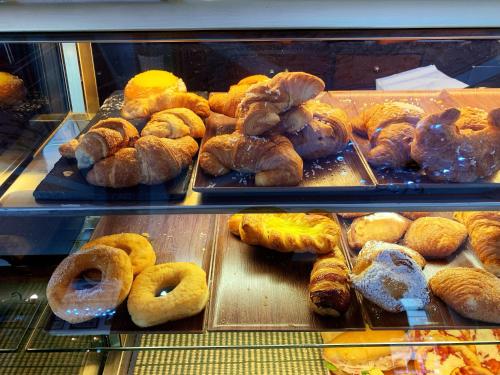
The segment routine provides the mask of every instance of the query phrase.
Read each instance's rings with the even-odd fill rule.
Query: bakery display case
[[[6,4],[0,14],[0,368],[17,373],[133,374],[167,373],[310,374],[500,374],[500,29],[494,12],[500,7],[483,0],[474,5],[441,1],[426,9],[415,4],[364,4],[369,20],[357,11],[358,2],[289,2],[285,11],[280,1],[228,4],[224,2],[153,2],[142,3]],[[461,16],[474,10],[474,20]],[[21,26],[15,19],[30,20]]]

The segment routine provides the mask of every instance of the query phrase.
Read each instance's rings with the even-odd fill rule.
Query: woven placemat
[[[128,375],[140,375],[144,374],[159,375],[167,374],[172,375],[214,375],[227,374],[250,375],[291,375],[328,374],[321,360],[321,349],[292,347],[276,349],[223,349],[143,351],[135,354]],[[321,339],[317,332],[214,332],[201,335],[183,335],[179,334],[165,335],[143,335],[140,340],[140,346],[210,346],[221,345],[238,346],[261,345],[294,345],[320,343]]]

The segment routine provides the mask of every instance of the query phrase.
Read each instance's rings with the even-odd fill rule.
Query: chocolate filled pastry
[[[500,324],[500,279],[485,270],[472,268],[458,267],[451,267],[442,270],[435,274],[429,281],[429,285],[433,293],[461,315],[468,318],[498,324]]]
[[[366,156],[369,163],[376,167],[389,167],[394,168],[403,167],[411,161],[410,150],[410,145],[414,137],[415,127],[418,121],[424,116],[424,111],[419,107],[408,103],[395,101],[379,104],[375,104],[362,111],[359,117],[353,121],[353,128],[358,134],[365,135],[369,139],[370,146]]]
[[[321,315],[338,316],[347,311],[350,305],[351,299],[348,270],[345,259],[340,250],[337,247],[332,254],[328,254],[318,257],[314,264],[310,277],[309,290],[310,306],[313,311]]]
[[[404,241],[406,245],[413,249],[425,257],[434,258],[444,258],[455,252],[467,238],[467,231],[464,225],[456,221],[441,217],[423,217],[413,221],[405,235]]]
[[[347,233],[348,242],[350,247],[354,249],[359,249],[363,247],[365,243],[371,240],[375,240],[394,243],[398,241],[404,234],[410,225],[411,221],[404,217],[396,213],[390,213],[381,212],[357,218],[353,221]]]
[[[366,298],[387,311],[396,312],[421,309],[430,302],[430,298],[427,283],[419,265],[410,257],[401,251],[395,250],[382,250],[376,255],[371,264],[359,273],[351,275],[351,280],[354,287]]]
[[[416,127],[415,137],[411,147],[412,158],[418,163],[429,178],[434,181],[455,182],[472,182],[478,179],[488,177],[495,173],[500,167],[500,108],[492,110],[489,114],[487,126],[474,131],[470,128],[462,130],[456,124],[460,117],[460,111],[455,108],[450,108],[441,113],[428,116],[421,120]]]

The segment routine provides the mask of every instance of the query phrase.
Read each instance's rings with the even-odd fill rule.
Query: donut
[[[131,262],[134,276],[136,276],[146,268],[155,264],[156,260],[156,254],[151,244],[144,236],[134,233],[121,233],[99,237],[87,243],[81,247],[81,250],[86,250],[97,245],[104,245],[120,249],[124,251],[129,255]],[[87,272],[85,276],[95,281],[99,279],[95,272]]]
[[[104,245],[98,245],[85,251],[79,251],[65,258],[56,268],[49,281],[46,292],[49,305],[56,316],[72,324],[84,322],[96,317],[114,314],[114,309],[128,296],[133,280],[133,273],[130,259],[124,251]],[[75,288],[74,282],[83,271],[97,268],[102,274],[101,280],[91,288],[79,290]]]
[[[177,262],[175,263],[165,263],[149,267],[136,277],[133,283],[127,304],[128,310],[133,322],[140,327],[148,327],[195,315],[204,309],[207,302],[209,293],[206,281],[206,272],[195,263]],[[168,287],[174,287],[171,291],[164,295],[156,296],[159,292]]]

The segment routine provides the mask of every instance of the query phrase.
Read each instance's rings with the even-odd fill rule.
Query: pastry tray
[[[464,90],[420,91],[391,91],[387,92],[373,91],[346,91],[330,92],[323,95],[322,100],[337,107],[344,109],[351,118],[358,116],[363,110],[373,104],[391,101],[402,101],[420,106],[427,113],[435,113],[440,112],[450,107],[458,107],[469,106],[490,110],[497,107],[500,100],[500,89],[466,89]],[[369,167],[375,178],[377,190],[408,192],[445,192],[452,191],[456,192],[487,191],[500,189],[500,170],[489,178],[470,183],[454,183],[434,182],[421,172],[417,164],[402,168],[394,169]],[[353,132],[353,140],[363,155],[367,150],[369,141]]]
[[[168,262],[193,262],[201,266],[209,276],[214,220],[214,215],[183,215],[180,221],[178,215],[132,215],[130,216],[105,216],[99,222],[93,234],[93,238],[115,233],[128,232],[140,233],[149,237],[157,256],[157,264]],[[138,327],[132,321],[128,313],[125,300],[111,317],[94,319],[80,324],[69,324],[50,313],[45,325],[45,331],[54,335],[97,335],[120,334],[153,333],[202,333],[205,329],[207,317],[206,309],[194,316],[156,326],[145,328]]]
[[[163,201],[182,200],[186,194],[192,174],[194,161],[175,178],[162,184],[154,185],[141,185],[125,188],[108,188],[96,186],[87,183],[85,176],[88,170],[78,170],[76,160],[61,157],[55,164],[53,168],[46,176],[33,192],[35,199],[41,201],[148,201],[159,200]],[[102,119],[110,117],[120,117],[120,112],[123,102],[123,91],[115,91],[110,97],[106,99],[96,115],[92,119],[82,133],[84,133],[92,126]],[[131,120],[140,132],[146,123],[145,119]]]
[[[282,253],[264,248],[247,245],[229,232],[227,221],[229,215],[218,215],[217,232],[214,250],[213,271],[208,329],[214,331],[304,331],[365,330],[365,325],[359,303],[353,292],[351,306],[345,314],[338,318],[320,316],[310,310],[308,288],[310,275],[316,255],[305,253]]]
[[[450,308],[442,301],[438,297],[431,295],[431,302],[423,309],[398,313],[392,313],[384,310],[373,303],[362,297],[361,293],[356,291],[364,309],[368,324],[373,329],[462,329],[489,328],[496,328],[497,326],[492,323],[487,323],[469,319],[461,316]],[[423,271],[425,278],[428,280],[440,270],[449,267],[463,267],[482,268],[481,263],[472,250],[468,238],[457,251],[445,259],[435,260],[430,260],[426,259],[426,265]],[[347,240],[347,232],[350,226],[351,220],[344,219],[339,217],[342,231],[342,245],[348,257],[349,265],[351,268],[355,263],[358,252],[350,247]],[[431,214],[431,216],[439,216],[452,218],[452,213],[441,212]]]

